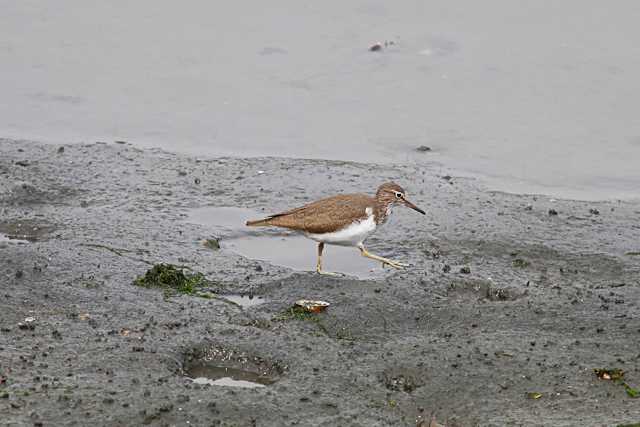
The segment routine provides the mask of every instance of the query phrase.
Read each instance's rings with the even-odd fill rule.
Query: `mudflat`
[[[489,192],[473,179],[438,175],[437,167],[271,158],[197,158],[156,150],[142,150],[128,143],[53,145],[0,139],[0,425],[121,425],[320,426],[427,425],[432,418],[447,426],[562,425],[616,425],[640,422],[640,399],[632,397],[640,386],[640,201],[585,202]],[[381,182],[398,181],[428,216],[397,209],[391,222],[368,241],[371,252],[412,263],[403,271],[380,270],[369,277],[326,277],[239,255],[225,241],[243,239],[241,221],[235,230],[190,222],[191,213],[204,207],[235,207],[270,214],[339,192],[372,192]],[[199,287],[183,293],[134,285],[157,265],[174,266]],[[291,308],[301,298],[328,301],[329,308],[318,314]],[[309,271],[314,268],[314,243],[309,241]]]

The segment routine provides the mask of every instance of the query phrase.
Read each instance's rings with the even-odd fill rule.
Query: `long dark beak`
[[[409,201],[405,199],[403,199],[404,204],[410,208],[424,215],[427,213]]]

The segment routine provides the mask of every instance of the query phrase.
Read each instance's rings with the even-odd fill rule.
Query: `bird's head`
[[[376,197],[377,201],[385,206],[390,207],[397,204],[406,206],[424,215],[425,211],[421,209],[407,199],[407,195],[405,190],[397,184],[393,182],[381,184],[376,193]]]

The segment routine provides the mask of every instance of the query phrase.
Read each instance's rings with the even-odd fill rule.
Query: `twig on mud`
[[[92,248],[103,249],[111,252],[119,256],[129,258],[129,259],[145,263],[149,265],[155,265],[151,262],[141,258],[137,258],[129,256],[122,254],[125,253],[144,252],[149,253],[149,251],[141,249],[136,250],[132,250],[120,248],[116,248],[105,245],[100,244],[84,243],[80,243],[79,246],[83,246]]]
[[[83,246],[96,248],[103,249],[107,250],[119,256],[125,256],[120,252],[130,252],[129,250],[123,249],[117,249],[109,246],[98,244],[80,243],[79,246]]]

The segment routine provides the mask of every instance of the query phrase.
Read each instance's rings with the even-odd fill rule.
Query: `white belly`
[[[319,242],[336,245],[347,246],[356,246],[361,243],[371,234],[376,230],[376,224],[373,215],[369,215],[369,217],[365,220],[353,223],[341,230],[335,232],[320,234],[307,233],[307,237]]]

